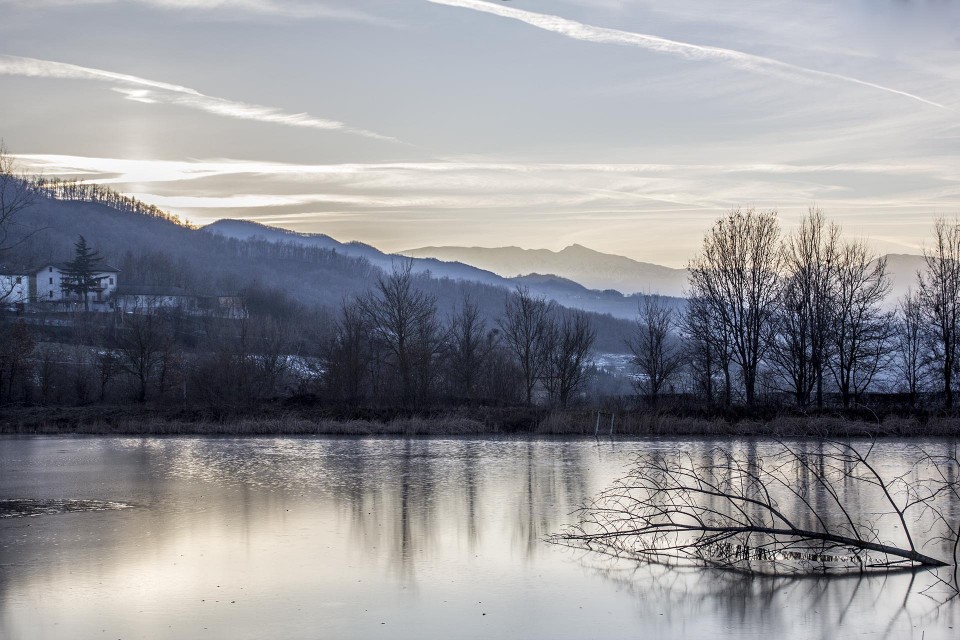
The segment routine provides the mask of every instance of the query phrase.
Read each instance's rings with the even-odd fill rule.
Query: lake
[[[948,600],[929,572],[841,577],[749,577],[708,569],[671,569],[612,560],[547,543],[542,539],[573,520],[571,511],[622,474],[636,452],[655,448],[709,451],[715,440],[645,440],[623,441],[495,439],[202,438],[0,437],[0,551],[0,637],[5,639],[328,638],[838,638],[960,638],[960,601]],[[931,453],[955,452],[957,442],[888,440],[878,444],[877,465],[889,472],[904,471],[918,443]],[[763,440],[725,442],[763,452]]]

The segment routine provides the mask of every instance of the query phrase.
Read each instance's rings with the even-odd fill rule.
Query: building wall
[[[34,274],[35,282],[35,295],[38,302],[55,302],[67,300],[76,300],[76,296],[64,296],[63,285],[64,277],[62,272],[57,266],[47,265]],[[101,281],[104,289],[99,303],[95,294],[89,296],[89,302],[95,305],[104,304],[112,299],[118,285],[118,274],[114,272],[100,272],[96,275]]]
[[[196,300],[193,296],[171,295],[133,294],[123,294],[116,297],[117,307],[124,311],[145,313],[152,310],[181,308],[185,310],[193,310],[196,306]]]
[[[43,268],[34,274],[36,285],[36,298],[38,302],[53,301],[58,301],[62,300],[62,273],[58,268],[48,265]]]
[[[112,299],[116,291],[118,284],[118,273],[112,272],[102,272],[98,274],[104,288],[103,295],[104,299]]]

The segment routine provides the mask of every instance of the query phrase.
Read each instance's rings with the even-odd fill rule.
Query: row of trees
[[[72,179],[53,178],[37,176],[26,180],[32,190],[39,196],[60,200],[87,202],[102,204],[122,212],[158,218],[171,222],[179,226],[191,227],[190,223],[182,220],[178,215],[169,213],[159,208],[118,192],[105,185]]]
[[[343,303],[332,318],[329,312],[302,308],[263,289],[246,291],[248,317],[240,319],[189,316],[177,310],[156,308],[114,317],[103,314],[76,314],[70,326],[53,329],[17,321],[0,326],[0,404],[20,402],[54,404],[133,400],[205,405],[223,409],[246,407],[281,397],[314,396],[331,406],[421,410],[440,405],[546,403],[562,407],[579,401],[591,366],[589,357],[595,333],[586,314],[565,310],[521,290],[508,294],[502,317],[489,321],[468,296],[448,318],[441,315],[433,296],[419,289],[409,262],[382,276],[367,294]]]
[[[654,297],[641,306],[637,343],[632,346],[642,383],[653,400],[685,368],[702,396],[730,405],[739,397],[748,405],[755,404],[761,389],[789,395],[798,407],[823,406],[828,393],[837,394],[844,408],[853,405],[881,376],[896,377],[912,403],[936,381],[947,409],[953,406],[960,337],[960,222],[936,221],[933,247],[924,253],[926,267],[917,277],[917,288],[905,296],[893,310],[886,300],[891,284],[885,259],[873,254],[863,240],[843,240],[839,226],[826,220],[821,210],[811,209],[795,232],[783,237],[776,213],[734,210],[717,221],[705,237],[700,254],[690,264],[690,295],[685,313],[675,313]]]
[[[51,336],[45,327],[35,327],[20,321],[0,325],[0,404],[82,405],[97,402],[153,401],[171,405],[200,404],[217,408],[254,404],[284,391],[281,375],[288,369],[287,343],[277,340],[277,326],[266,318],[237,322],[209,318],[193,322],[175,313],[151,310],[127,316],[119,326],[106,314],[77,314],[73,323]]]
[[[378,279],[377,286],[365,295],[341,306],[332,336],[327,340],[322,357],[327,394],[341,401],[360,405],[378,397],[392,397],[395,404],[410,409],[429,405],[434,398],[442,397],[462,402],[495,401],[533,403],[542,394],[553,405],[568,406],[584,385],[590,364],[589,356],[596,334],[586,314],[564,309],[520,289],[508,295],[503,315],[492,325],[483,317],[477,305],[467,296],[446,323],[440,318],[435,297],[416,288],[411,262]]]

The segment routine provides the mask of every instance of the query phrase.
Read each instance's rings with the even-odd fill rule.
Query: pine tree
[[[88,297],[90,292],[98,290],[101,285],[100,279],[96,277],[102,258],[99,253],[88,247],[85,238],[81,235],[75,245],[75,256],[73,260],[66,263],[63,273],[62,287],[65,292],[76,294],[83,299],[85,312],[89,310]]]

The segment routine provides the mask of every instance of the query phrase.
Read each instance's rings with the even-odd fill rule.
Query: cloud
[[[784,163],[672,164],[637,163],[576,163],[461,161],[456,159],[426,162],[308,164],[222,159],[180,161],[160,160],[140,160],[52,154],[14,154],[15,158],[34,170],[39,170],[51,175],[92,175],[98,183],[139,183],[188,181],[206,178],[251,175],[299,180],[309,179],[354,180],[361,176],[394,176],[399,180],[421,176],[425,184],[434,184],[439,188],[448,188],[477,186],[487,176],[524,176],[548,173],[636,176],[678,173],[703,174],[756,174],[779,175],[840,174],[875,174],[879,176],[916,176],[953,182],[956,177],[950,166],[955,159],[949,158],[939,162],[886,162],[812,164]],[[462,182],[464,173],[475,177],[471,183]]]
[[[350,127],[339,121],[319,118],[306,113],[289,113],[277,108],[247,103],[206,95],[192,88],[109,71],[53,61],[0,54],[0,75],[9,75],[44,78],[91,80],[117,84],[113,89],[130,100],[148,104],[170,104],[229,118],[299,127],[348,133],[380,140],[396,142],[396,139],[369,131]]]
[[[520,21],[535,27],[577,40],[596,43],[638,47],[661,54],[673,55],[692,60],[719,61],[750,72],[767,74],[794,80],[801,79],[825,79],[854,84],[900,96],[942,109],[949,108],[944,105],[911,93],[840,74],[807,68],[766,57],[725,48],[706,46],[671,40],[657,36],[594,26],[552,15],[536,13],[482,0],[426,0],[435,4],[474,10]]]
[[[393,21],[352,8],[346,8],[335,3],[324,3],[311,0],[132,0],[137,3],[166,10],[177,11],[190,10],[196,12],[204,12],[213,15],[236,15],[273,16],[300,19],[325,19],[358,22],[383,26],[396,26]],[[11,5],[31,9],[66,6],[118,4],[121,0],[0,0],[0,6]]]
[[[222,217],[238,217],[370,242],[385,249],[401,249],[410,244],[502,244],[505,232],[513,242],[536,247],[559,242],[577,242],[655,262],[680,263],[698,246],[704,229],[722,212],[735,205],[779,208],[787,227],[814,203],[861,233],[897,237],[903,242],[921,242],[932,214],[956,212],[960,206],[960,184],[956,175],[957,157],[854,163],[566,163],[503,161],[496,158],[449,158],[427,162],[304,164],[251,160],[142,160],[64,155],[22,154],[14,157],[27,170],[107,184],[202,223]]]
[[[489,210],[586,212],[651,210],[651,202],[676,208],[721,210],[738,203],[792,203],[829,202],[836,206],[949,206],[958,203],[956,178],[951,169],[954,161],[905,163],[821,164],[616,164],[458,161],[382,163],[306,164],[226,160],[169,161],[31,154],[14,156],[28,169],[51,175],[79,176],[92,183],[136,186],[138,197],[159,206],[177,209],[301,207],[311,205],[337,205],[363,211],[417,208],[427,212]],[[892,185],[909,177],[909,181],[879,190],[867,202],[857,187],[865,181]],[[237,185],[250,185],[252,175],[263,192],[251,194],[237,193]]]

